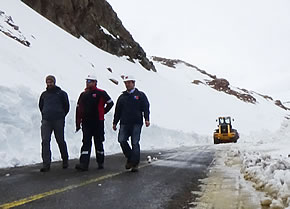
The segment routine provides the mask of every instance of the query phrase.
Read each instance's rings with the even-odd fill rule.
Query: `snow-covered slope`
[[[96,74],[98,78],[98,87],[107,91],[115,102],[124,88],[121,75],[134,75],[137,79],[136,87],[146,93],[151,104],[151,117],[152,127],[143,129],[142,149],[171,147],[199,143],[212,143],[211,135],[216,126],[215,118],[219,116],[229,115],[235,118],[234,126],[243,134],[266,129],[270,131],[277,130],[288,112],[258,94],[252,93],[257,100],[256,104],[243,102],[235,97],[211,88],[207,85],[196,85],[191,82],[195,80],[205,80],[209,77],[184,64],[178,64],[175,69],[168,67],[157,62],[154,63],[157,73],[145,70],[140,64],[130,62],[124,57],[120,58],[102,51],[83,39],[77,39],[56,26],[29,8],[19,0],[6,0],[1,2],[0,9],[0,67],[1,71],[0,84],[0,156],[1,160],[0,167],[12,166],[40,162],[40,114],[38,108],[38,98],[45,89],[45,77],[49,74],[56,75],[57,84],[68,93],[71,103],[71,109],[66,121],[66,137],[69,148],[70,157],[78,157],[81,143],[81,133],[74,134],[75,103],[78,97],[85,86],[85,77],[89,74]],[[121,151],[117,142],[117,133],[111,130],[113,110],[106,117],[106,139],[105,148],[107,153],[113,153]],[[55,143],[52,143],[54,159],[60,159]],[[118,81],[118,86],[110,80]],[[25,40],[26,45],[18,40]]]

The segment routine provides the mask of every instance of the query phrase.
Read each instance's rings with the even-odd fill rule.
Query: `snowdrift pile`
[[[245,180],[246,180],[259,192],[260,202],[261,206],[280,209],[285,208],[290,209],[290,153],[289,149],[290,127],[290,121],[285,121],[279,130],[271,134],[264,135],[260,134],[261,138],[255,135],[256,139],[254,142],[252,135],[244,136],[248,139],[242,139],[242,143],[234,145],[230,145],[227,147],[223,147],[224,149],[228,148],[225,160],[225,165],[230,166],[234,166],[236,165],[240,167],[240,171]]]

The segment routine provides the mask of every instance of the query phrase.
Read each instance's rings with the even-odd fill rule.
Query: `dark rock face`
[[[234,96],[239,99],[245,102],[254,104],[258,101],[256,99],[248,90],[244,89],[238,89],[241,91],[238,91],[231,89],[230,82],[223,78],[218,78],[214,75],[210,74],[205,71],[200,69],[197,67],[193,65],[178,59],[168,59],[160,57],[153,57],[153,60],[167,66],[172,68],[176,68],[175,66],[178,64],[183,64],[194,69],[203,74],[209,77],[209,79],[204,79],[204,81],[197,80],[193,80],[192,83],[196,85],[200,85],[201,84],[206,85],[218,91],[221,91],[227,94]],[[275,104],[280,107],[284,109],[287,108],[281,104],[281,102],[276,101]],[[266,99],[272,99],[271,97],[259,94],[259,95],[264,97]]]
[[[219,90],[217,91],[222,91],[228,94],[232,95],[245,102],[253,103],[254,104],[256,103],[256,99],[251,95],[249,94],[247,90],[242,90],[246,93],[241,93],[231,89],[230,87],[230,83],[225,79],[221,78],[217,78],[210,81],[208,81],[207,84],[214,89]]]
[[[287,107],[283,105],[281,101],[280,100],[276,100],[275,103],[276,105],[286,110],[290,110],[290,108]]]
[[[6,25],[0,25],[0,32],[1,32],[7,36],[17,41],[27,47],[31,46],[30,45],[30,42],[25,39],[27,38],[23,35],[22,34],[20,30],[19,31],[19,26],[16,25],[13,20],[11,16],[7,16],[4,12],[0,10],[0,20],[4,20],[4,23],[8,24]]]
[[[119,56],[129,56],[131,61],[138,60],[142,66],[148,70],[156,71],[156,70],[152,62],[147,59],[146,54],[140,45],[136,42],[134,40],[131,34],[126,30],[121,21],[110,5],[106,0],[21,0],[36,11],[76,37],[82,36],[90,42],[99,48],[112,54]]]
[[[199,69],[198,67],[188,63],[179,59],[170,59],[154,56],[152,57],[154,61],[159,62],[162,64],[172,68],[176,68],[175,65],[179,64],[183,64],[189,67],[194,68],[201,73],[206,75],[213,79],[216,79],[216,76],[214,75],[212,75],[203,70]]]

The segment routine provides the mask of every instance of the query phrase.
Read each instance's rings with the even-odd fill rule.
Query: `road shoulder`
[[[226,209],[256,209],[261,207],[258,195],[250,183],[245,180],[240,172],[241,166],[241,162],[233,157],[227,158],[227,147],[223,145],[216,148],[215,160],[210,170],[209,175],[207,178],[200,180],[203,184],[201,192],[195,192],[200,195],[196,202],[192,202],[190,208],[201,209]]]

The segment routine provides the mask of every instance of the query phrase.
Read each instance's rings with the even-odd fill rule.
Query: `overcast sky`
[[[290,0],[284,0],[173,0],[148,0],[144,1],[128,0],[107,0],[112,6],[125,26],[144,49],[149,56],[160,56],[168,58],[177,58],[186,61],[220,77],[227,78],[232,85],[257,91],[260,93],[272,95],[275,99],[290,100]]]

